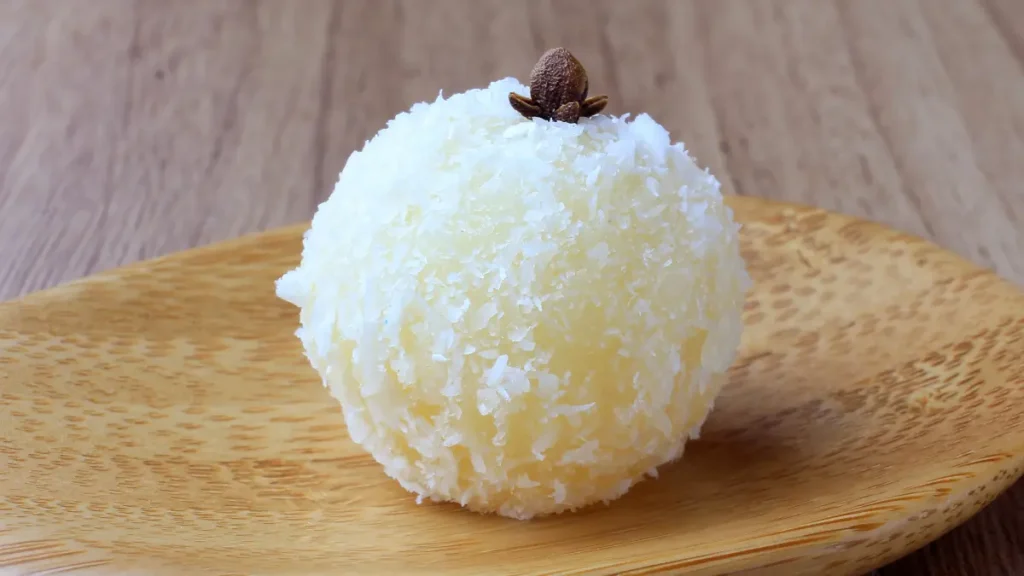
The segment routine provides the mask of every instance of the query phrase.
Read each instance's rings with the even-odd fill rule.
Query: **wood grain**
[[[0,305],[0,375],[5,414],[0,420],[1,566],[17,571],[170,574],[679,574],[857,575],[913,550],[967,519],[1024,473],[1024,293],[1004,280],[916,237],[817,209],[733,196],[730,202],[744,226],[742,249],[755,285],[745,307],[742,351],[710,418],[684,458],[609,505],[527,522],[469,512],[454,505],[419,505],[348,437],[338,406],[312,371],[294,335],[295,309],[275,297],[272,281],[298,262],[303,224],[113,271]]]
[[[674,1],[438,1],[96,0],[86,8],[60,0],[2,0],[0,7],[0,248],[0,298],[11,298],[122,264],[306,219],[326,194],[347,156],[389,118],[415,101],[475,86],[505,75],[524,76],[545,47],[566,44],[586,63],[593,84],[611,97],[610,113],[649,111],[738,194],[802,202],[865,217],[926,238],[1024,285],[1024,167],[1024,4],[1015,0],[746,0]],[[962,528],[880,573],[884,574],[1024,574],[1024,486],[1017,486]]]

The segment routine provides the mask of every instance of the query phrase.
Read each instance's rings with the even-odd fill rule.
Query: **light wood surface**
[[[549,2],[453,1],[95,0],[86,7],[66,0],[0,0],[0,298],[11,298],[111,267],[308,218],[350,153],[390,117],[413,102],[513,75],[524,78],[543,48],[565,44],[586,63],[592,83],[611,97],[610,113],[651,112],[718,174],[732,193],[802,202],[865,217],[926,237],[1022,286],[1024,280],[1024,4],[1016,0],[881,0],[555,1]],[[1024,574],[1024,487],[1018,486],[960,529],[880,572],[886,574]]]
[[[173,256],[64,285],[0,307],[0,377],[5,383],[0,476],[5,532],[0,533],[0,565],[22,572],[56,570],[100,574],[467,574],[723,574],[744,570],[781,576],[858,575],[919,547],[971,516],[1024,473],[1024,295],[1016,286],[918,239],[822,211],[739,197],[731,200],[744,229],[742,246],[755,286],[746,304],[741,355],[701,435],[683,458],[609,505],[528,522],[469,512],[454,505],[419,505],[347,437],[339,408],[310,368],[295,337],[295,309],[275,298],[272,281],[298,262],[303,225]]]

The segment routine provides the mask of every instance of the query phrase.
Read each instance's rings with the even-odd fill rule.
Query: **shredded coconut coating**
[[[476,511],[523,519],[616,499],[659,466],[679,458],[709,412],[740,344],[742,303],[750,282],[739,252],[738,228],[713,176],[698,167],[681,144],[672,144],[666,130],[645,114],[636,118],[599,116],[573,124],[524,119],[508,105],[508,92],[528,93],[520,82],[507,78],[480,89],[417,105],[396,117],[346,163],[332,195],[319,208],[304,239],[301,265],[278,280],[278,296],[301,309],[298,334],[309,360],[340,405],[352,440],[368,451],[390,476],[422,500],[452,501]]]

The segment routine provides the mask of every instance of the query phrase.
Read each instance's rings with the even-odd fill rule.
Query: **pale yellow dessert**
[[[376,459],[386,473],[422,499],[457,502],[473,510],[524,519],[618,498],[658,466],[679,458],[709,412],[740,344],[742,304],[749,282],[739,250],[737,228],[715,181],[654,119],[595,115],[572,123],[525,117],[509,104],[509,92],[525,94],[530,90],[511,78],[415,107],[395,118],[346,163],[331,197],[320,206],[305,238],[301,265],[278,280],[278,295],[301,309],[299,336],[310,361],[340,404],[351,438]]]

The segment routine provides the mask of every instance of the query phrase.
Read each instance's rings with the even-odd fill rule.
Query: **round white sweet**
[[[479,89],[417,105],[394,119],[346,163],[331,197],[319,207],[304,241],[301,265],[278,280],[277,295],[301,308],[299,336],[310,361],[340,405],[351,437],[379,462],[387,474],[423,499],[457,502],[473,510],[524,519],[615,499],[660,465],[678,458],[707,416],[740,344],[742,306],[749,281],[739,249],[738,231],[715,178],[697,166],[681,144],[671,144],[668,132],[645,114],[634,119],[598,115],[573,124],[523,118],[508,105],[508,92],[530,92],[513,78]]]

